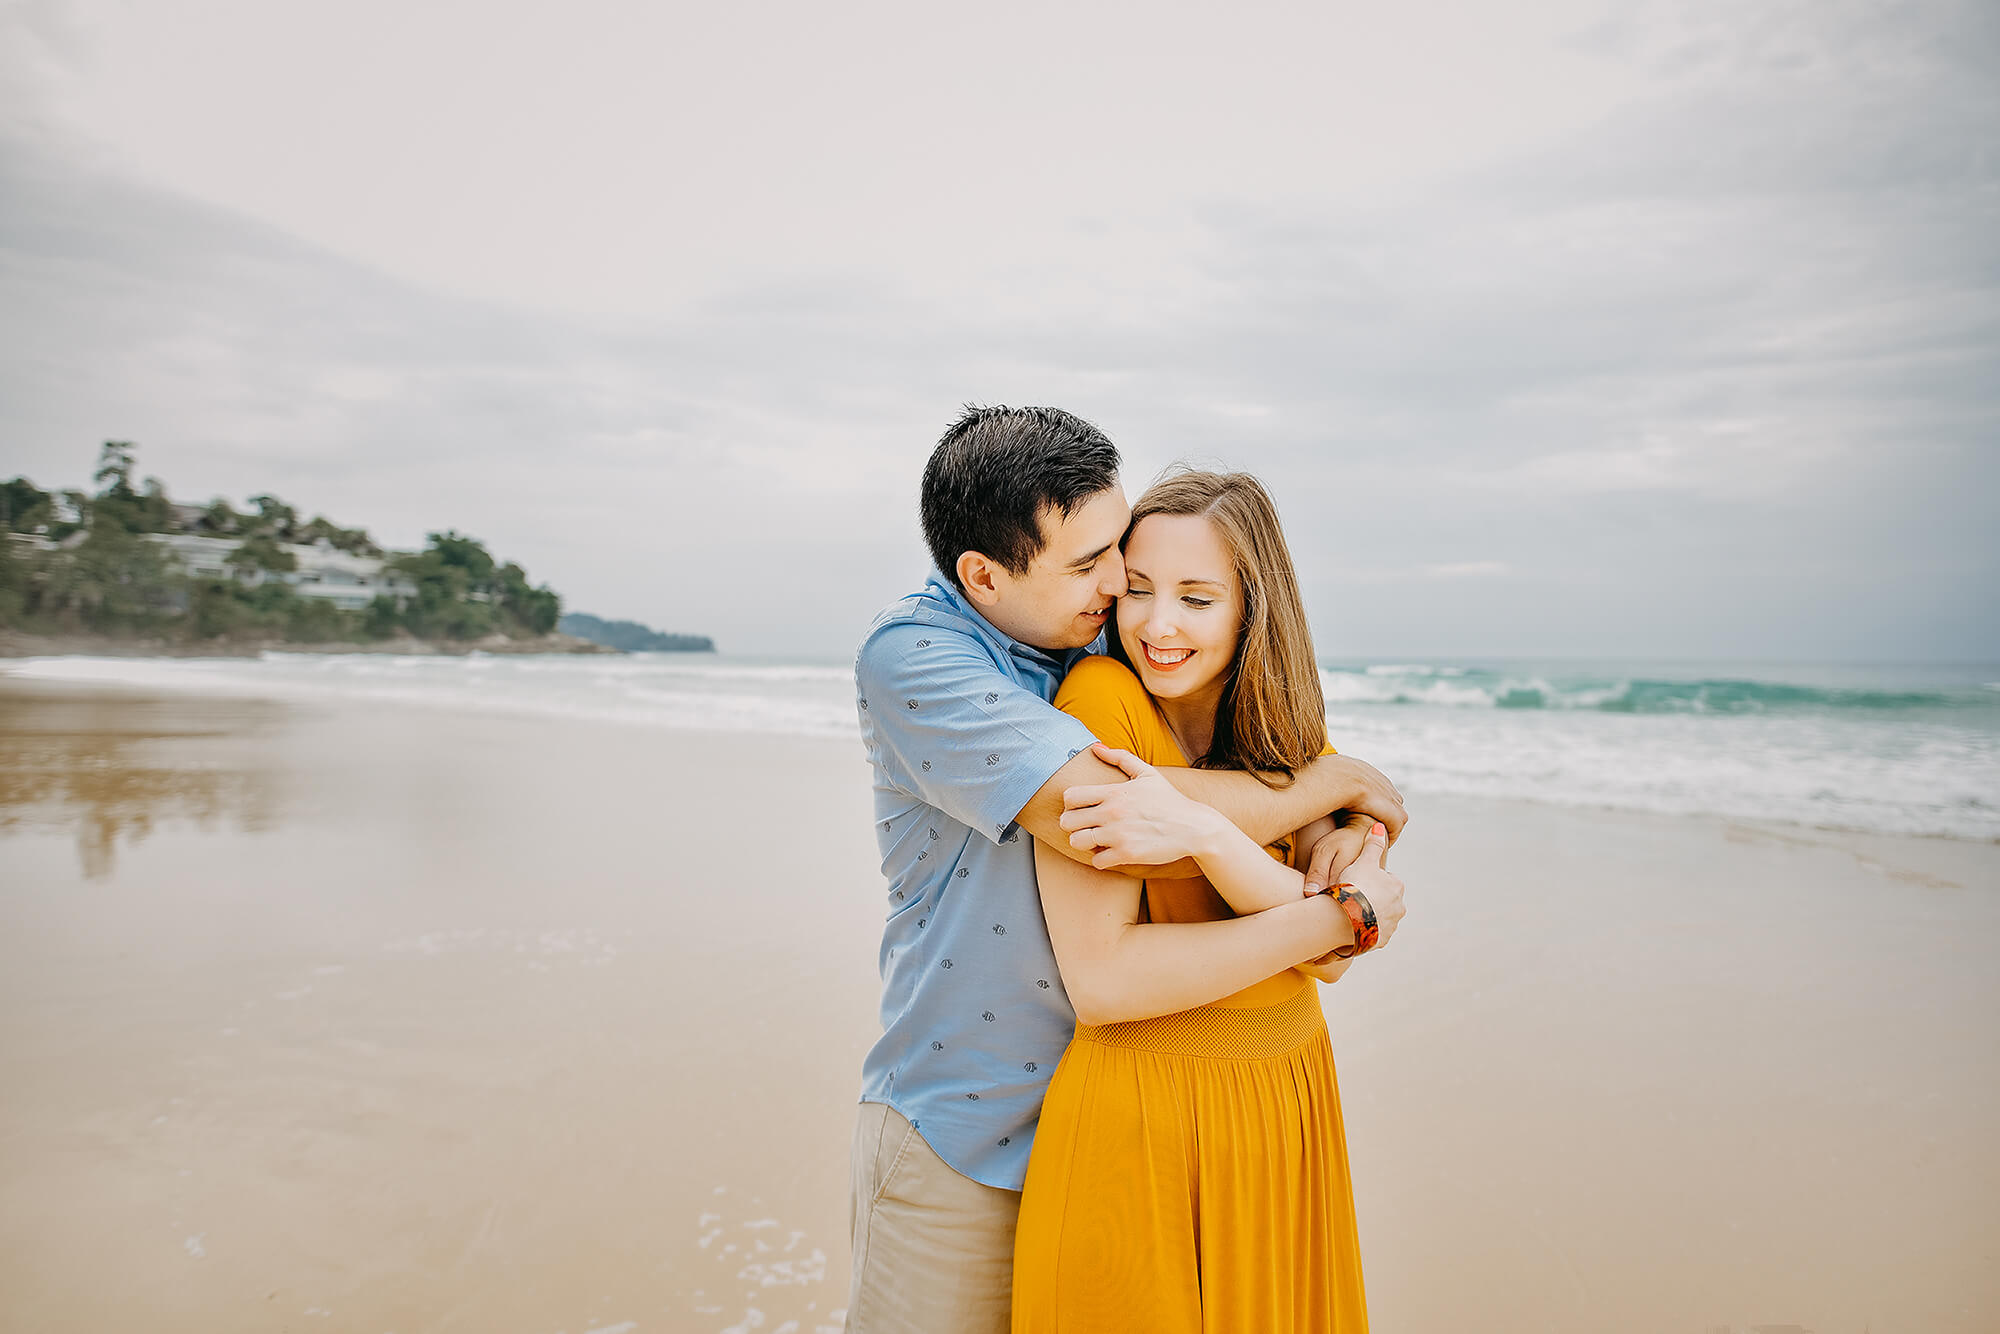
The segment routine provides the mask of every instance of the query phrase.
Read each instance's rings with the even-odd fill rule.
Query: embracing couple
[[[922,527],[936,567],[925,586],[878,616],[856,657],[857,705],[871,767],[888,909],[880,955],[883,1035],[865,1059],[852,1168],[851,1334],[1365,1331],[1366,1314],[1338,1089],[1318,991],[1395,930],[1404,890],[1383,862],[1406,817],[1399,794],[1379,772],[1328,747],[1317,665],[1291,559],[1270,498],[1247,474],[1170,474],[1128,506],[1113,444],[1094,426],[1060,409],[970,409],[940,440],[922,477]]]

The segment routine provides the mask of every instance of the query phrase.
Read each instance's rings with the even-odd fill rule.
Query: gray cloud
[[[835,652],[922,568],[910,506],[927,445],[961,400],[1061,402],[1102,422],[1133,458],[1130,483],[1179,456],[1258,470],[1281,497],[1328,654],[1617,654],[2000,658],[2000,626],[1979,613],[2000,573],[1994,444],[2000,437],[2000,164],[1979,126],[1999,123],[1994,22],[1982,6],[1665,6],[1581,31],[1575,43],[1631,85],[1610,111],[1519,150],[1470,160],[1367,197],[1217,198],[1194,183],[1181,205],[1143,217],[1071,218],[1072,246],[1021,243],[969,226],[964,280],[940,284],[829,254],[777,257],[656,314],[575,314],[431,289],[77,155],[59,132],[25,120],[0,148],[1,435],[13,470],[47,485],[80,481],[97,439],[137,438],[143,464],[189,496],[271,490],[402,544],[447,524],[476,532],[587,610],[715,634],[732,648]],[[1124,246],[1158,265],[1090,265]],[[1333,147],[1306,175],[1338,171]]]

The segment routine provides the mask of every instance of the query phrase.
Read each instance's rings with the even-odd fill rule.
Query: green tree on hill
[[[242,513],[220,497],[184,524],[158,477],[134,486],[136,447],[131,441],[106,441],[99,453],[90,491],[45,492],[24,477],[0,484],[0,531],[44,535],[55,548],[0,539],[0,625],[47,633],[170,634],[201,640],[238,636],[320,643],[387,638],[404,631],[426,638],[475,639],[497,632],[518,638],[548,634],[561,618],[561,599],[550,587],[532,585],[518,563],[501,563],[476,539],[453,530],[429,533],[426,550],[387,561],[416,587],[406,602],[382,594],[360,611],[343,610],[324,597],[302,595],[284,578],[243,579],[251,572],[280,577],[297,571],[300,559],[288,546],[325,542],[339,550],[371,558],[384,555],[363,528],[343,528],[321,515],[302,523],[297,509],[270,492],[252,497]],[[241,539],[226,561],[238,578],[191,578],[151,535],[183,532]]]
[[[53,495],[40,490],[22,476],[0,484],[0,528],[10,532],[35,533],[54,522]]]
[[[403,613],[395,599],[385,595],[377,595],[360,614],[360,633],[364,638],[377,641],[394,637],[403,627]]]
[[[102,447],[92,481],[100,486],[99,496],[131,496],[130,476],[133,465],[135,446],[129,441],[106,441]]]
[[[509,562],[498,571],[502,607],[531,634],[544,635],[554,631],[561,615],[560,596],[545,586],[534,588],[529,586],[525,572],[515,563]]]
[[[201,532],[211,536],[226,537],[236,535],[244,525],[245,517],[240,515],[222,498],[216,498],[209,505],[197,523],[197,527]]]
[[[297,570],[297,557],[267,534],[261,532],[244,540],[226,559],[227,564],[240,571],[261,570],[274,573],[287,573]]]
[[[267,493],[251,497],[249,503],[256,509],[258,529],[277,540],[287,542],[295,541],[294,532],[298,519],[296,510],[275,496]]]
[[[107,441],[102,448],[93,479],[100,488],[90,499],[89,520],[92,525],[106,524],[115,525],[130,533],[173,531],[178,529],[164,483],[157,477],[147,477],[141,490],[135,490],[131,484],[135,447],[130,442]]]
[[[484,590],[489,586],[495,571],[495,561],[478,540],[450,530],[442,534],[434,532],[426,535],[431,548],[446,565],[464,570],[472,588]]]
[[[360,556],[378,556],[382,553],[364,529],[344,529],[321,516],[315,516],[311,521],[297,529],[297,542],[310,545],[323,540],[336,549]]]
[[[152,630],[174,616],[181,583],[158,547],[114,521],[93,522],[84,540],[70,550],[46,554],[62,558],[46,562],[36,587],[37,607],[61,629],[112,632],[122,630]]]
[[[427,534],[429,545],[425,551],[393,562],[394,567],[412,577],[419,594],[404,610],[405,621],[413,633],[461,639],[477,638],[497,631],[516,637],[550,633],[560,616],[560,596],[545,586],[531,587],[523,570],[512,562],[500,567],[478,539],[451,530]]]

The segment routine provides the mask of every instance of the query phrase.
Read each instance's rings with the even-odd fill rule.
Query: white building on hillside
[[[147,540],[166,549],[190,576],[202,579],[229,579],[237,573],[225,561],[241,545],[239,540],[205,537],[194,534],[146,534]]]
[[[312,545],[278,544],[297,561],[293,571],[273,572],[258,568],[242,569],[230,565],[227,558],[241,546],[240,540],[185,534],[146,534],[148,540],[160,546],[192,577],[203,579],[232,579],[251,587],[269,581],[285,581],[298,596],[323,599],[344,610],[360,610],[378,596],[388,596],[400,604],[417,595],[416,584],[406,576],[389,568],[385,560],[354,555],[337,549],[323,539]]]
[[[417,585],[408,576],[388,568],[384,559],[359,556],[339,550],[323,539],[310,546],[287,544],[283,548],[293,554],[298,564],[295,571],[275,576],[289,581],[298,595],[326,599],[342,609],[364,609],[376,596],[388,596],[400,604],[417,596]]]

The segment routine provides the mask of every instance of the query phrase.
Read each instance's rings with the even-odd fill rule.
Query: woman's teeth
[[[1143,645],[1148,660],[1158,666],[1174,666],[1186,660],[1195,651],[1190,649],[1168,650],[1161,650],[1147,644]]]

